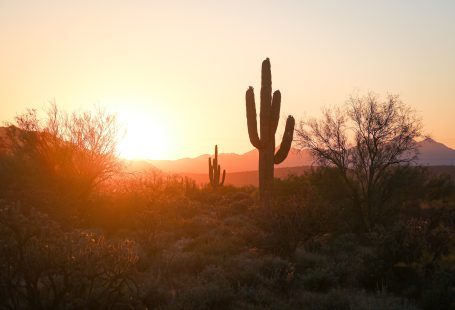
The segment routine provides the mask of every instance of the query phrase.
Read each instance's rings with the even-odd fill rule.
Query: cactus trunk
[[[264,207],[268,207],[271,201],[272,201],[273,193],[274,167],[273,163],[275,147],[275,140],[274,138],[270,140],[268,145],[263,149],[259,149],[259,181],[260,199],[261,203]]]
[[[274,92],[272,98],[272,86],[270,62],[268,58],[262,62],[261,78],[260,109],[260,138],[257,129],[256,109],[254,99],[254,92],[252,87],[250,86],[246,93],[246,109],[248,130],[250,141],[259,150],[259,181],[260,203],[262,207],[269,207],[272,202],[273,196],[274,168],[274,164],[278,164],[285,160],[291,147],[295,122],[292,116],[288,117],[285,130],[280,148],[275,156],[275,134],[278,126],[281,101],[281,95],[278,90]]]

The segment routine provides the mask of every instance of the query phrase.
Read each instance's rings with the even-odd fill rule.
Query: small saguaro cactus
[[[220,182],[220,176],[221,168],[219,164],[218,163],[218,148],[216,144],[215,146],[215,156],[213,160],[213,165],[212,163],[212,159],[213,158],[209,157],[209,175],[210,183],[213,188],[215,188],[219,186],[223,186],[225,180],[226,172],[224,169],[223,172]]]
[[[257,129],[256,108],[253,87],[250,86],[246,93],[246,113],[249,137],[251,144],[259,150],[259,182],[260,202],[261,206],[266,207],[270,206],[273,194],[274,164],[279,164],[285,160],[289,152],[293,138],[295,122],[294,118],[290,115],[288,116],[282,141],[279,149],[275,155],[275,135],[278,125],[280,115],[281,95],[279,89],[272,94],[271,67],[269,57],[262,62],[262,70],[260,100],[260,138]]]

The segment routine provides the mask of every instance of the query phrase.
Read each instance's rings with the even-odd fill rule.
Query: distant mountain
[[[418,143],[419,147],[419,157],[416,164],[427,166],[455,165],[455,150],[450,148],[443,144],[428,138]],[[210,155],[206,154],[193,158],[187,158],[175,160],[153,160],[149,161],[151,165],[165,172],[189,174],[208,174],[208,159]],[[227,173],[233,173],[258,170],[258,151],[255,149],[251,151],[240,155],[232,153],[219,153],[219,161],[223,169],[226,169]],[[276,168],[283,168],[307,166],[313,165],[313,160],[312,156],[308,150],[299,151],[292,148],[289,154],[285,161],[281,164],[276,166]]]
[[[455,165],[455,150],[450,148],[445,145],[434,140],[430,138],[424,140],[419,142],[419,149],[420,153],[419,155],[418,164],[428,166]]]
[[[126,172],[129,173],[149,172],[152,171],[158,171],[161,169],[156,168],[150,161],[146,160],[122,160],[123,167],[124,167]]]
[[[208,158],[213,155],[206,154],[193,158],[187,158],[175,160],[149,160],[151,164],[164,172],[181,173],[201,173],[205,174],[208,173]],[[258,151],[256,149],[240,155],[233,153],[219,153],[219,159],[222,169],[226,169],[227,173],[250,171],[258,170]],[[287,158],[284,162],[277,166],[277,168],[305,166],[311,165],[312,159],[310,153],[306,150],[300,152],[292,148]]]

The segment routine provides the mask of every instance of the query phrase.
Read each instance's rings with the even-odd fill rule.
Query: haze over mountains
[[[154,160],[148,161],[163,172],[182,173],[207,173],[208,158],[214,155],[205,154],[194,158],[186,158],[175,160]],[[253,149],[253,150],[243,154],[227,153],[219,153],[219,161],[223,169],[230,172],[239,172],[257,170],[258,160],[258,153],[257,149]],[[312,164],[312,158],[308,151],[305,150],[300,152],[295,149],[291,149],[288,156],[284,162],[276,167],[289,167],[308,166]]]
[[[140,171],[149,168],[155,168],[167,173],[173,173],[187,176],[202,184],[207,183],[208,165],[208,158],[213,155],[206,154],[193,158],[186,158],[175,160],[155,160],[129,161],[129,171]],[[227,153],[219,153],[219,160],[222,169],[226,169],[227,174],[225,183],[238,186],[249,185],[257,185],[258,151],[255,149],[251,151],[243,154]],[[431,137],[419,142],[419,158],[416,164],[426,166],[453,166],[444,168],[449,173],[455,172],[455,150],[450,148],[443,144],[435,141]],[[286,159],[282,164],[275,166],[275,176],[279,178],[283,178],[291,174],[295,175],[299,175],[305,172],[310,166],[314,164],[310,152],[307,150],[298,151],[297,149],[292,149]]]
[[[455,150],[450,148],[443,144],[435,141],[431,137],[419,142],[419,158],[416,164],[428,166],[455,165]],[[151,164],[164,172],[177,173],[207,173],[208,158],[213,155],[206,154],[193,158],[186,158],[175,160],[152,160],[142,161],[143,164]],[[219,153],[219,161],[223,169],[230,173],[249,171],[253,171],[257,170],[258,160],[258,151],[255,149],[241,155],[233,153]],[[308,150],[299,151],[293,148],[286,159],[282,164],[275,166],[277,168],[299,167],[304,166],[311,166],[313,162],[312,156]]]

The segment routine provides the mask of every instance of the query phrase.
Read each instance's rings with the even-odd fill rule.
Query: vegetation
[[[55,104],[52,104],[42,117],[36,110],[30,110],[23,114],[17,116],[14,123],[10,124],[7,129],[7,138],[4,142],[6,151],[2,158],[2,164],[0,168],[0,184],[11,200],[18,199],[35,203],[42,202],[49,208],[65,212],[71,210],[74,219],[78,219],[80,215],[89,211],[90,201],[94,194],[105,182],[121,172],[122,167],[116,155],[117,138],[119,129],[115,116],[98,107],[95,111],[90,111],[69,113],[59,110]],[[64,206],[60,206],[53,202],[54,192],[66,197]]]
[[[418,150],[415,138],[420,138],[422,125],[420,121],[410,107],[401,102],[397,96],[389,96],[385,102],[380,102],[377,96],[370,94],[364,97],[352,97],[344,108],[325,109],[322,120],[311,119],[301,123],[297,133],[297,140],[302,148],[309,148],[320,166],[335,166],[351,196],[351,202],[357,210],[355,214],[362,219],[365,229],[371,230],[374,224],[384,219],[387,213],[386,206],[391,191],[389,177],[396,167],[403,167],[416,159]]]
[[[221,181],[220,180],[221,171],[221,167],[218,163],[218,148],[216,144],[215,147],[215,155],[213,161],[213,165],[211,157],[209,157],[209,176],[210,184],[212,188],[216,188],[219,186],[223,186],[225,180],[226,172],[224,169],[222,174]]]
[[[210,185],[199,187],[191,180],[151,171],[140,174],[108,173],[85,179],[88,190],[81,191],[78,185],[81,176],[91,176],[92,165],[78,165],[93,149],[63,136],[49,135],[48,123],[39,121],[41,131],[27,132],[36,138],[28,140],[27,133],[14,129],[17,135],[24,135],[24,139],[10,141],[15,147],[0,155],[0,309],[311,309],[452,309],[455,305],[455,186],[450,176],[429,173],[428,168],[405,165],[390,166],[381,176],[381,190],[388,195],[380,216],[366,231],[345,178],[336,166],[316,166],[303,175],[274,181],[274,198],[266,209],[258,204],[258,189],[251,187],[219,186],[215,192]],[[51,145],[57,150],[70,150],[84,155],[70,163],[78,167],[78,173],[59,175],[63,160],[75,155],[68,151],[68,157],[50,155]],[[108,161],[113,158],[95,153],[94,157]],[[100,119],[92,115],[89,128]],[[95,137],[106,131],[94,131]]]
[[[290,149],[293,137],[295,121],[292,116],[288,116],[282,142],[279,149],[275,155],[275,135],[278,125],[280,115],[281,99],[281,94],[279,90],[275,91],[272,99],[272,86],[270,61],[268,58],[262,62],[261,81],[260,108],[260,136],[258,135],[257,126],[257,119],[253,87],[250,86],[246,93],[246,109],[249,138],[252,145],[259,150],[259,180],[260,202],[263,207],[269,207],[271,203],[273,195],[274,165],[279,164],[285,160]]]

